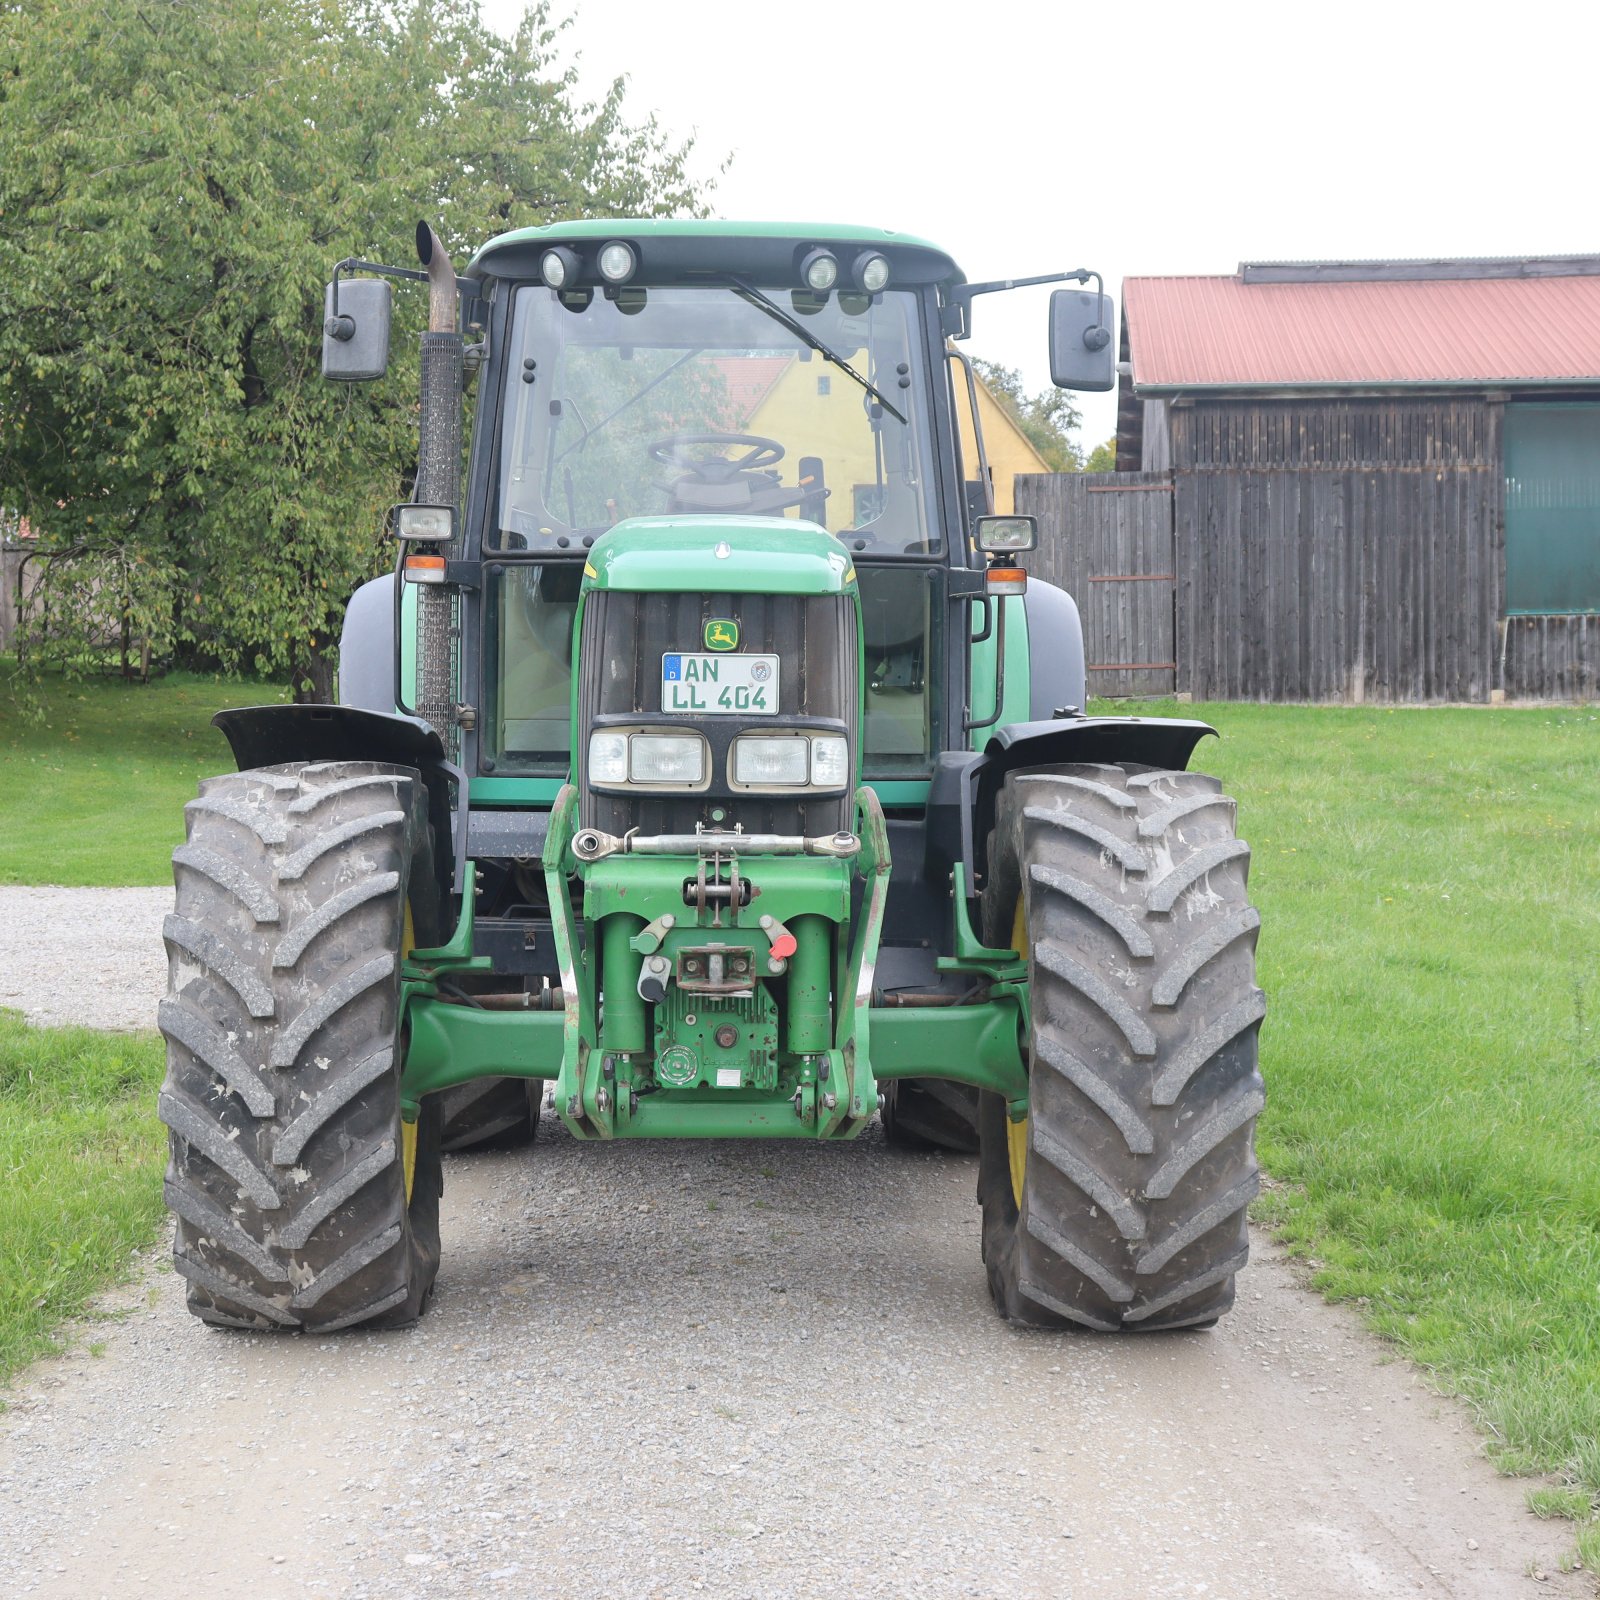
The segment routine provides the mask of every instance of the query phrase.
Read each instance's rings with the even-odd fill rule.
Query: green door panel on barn
[[[1580,403],[1512,403],[1507,407],[1505,429],[1506,497],[1506,614],[1600,613],[1600,405]]]

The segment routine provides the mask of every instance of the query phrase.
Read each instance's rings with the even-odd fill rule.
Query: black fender
[[[928,830],[928,873],[933,882],[946,882],[956,861],[966,863],[969,894],[981,890],[987,871],[987,844],[1001,787],[1009,771],[1063,763],[1131,763],[1173,770],[1185,770],[1197,744],[1217,730],[1200,721],[1157,718],[1075,716],[1005,725],[994,731],[982,752],[947,752],[939,758],[930,790]]]
[[[1085,653],[1080,615],[1073,597],[1058,587],[1030,576],[1023,599],[1027,624],[1030,678],[1029,717],[1052,719],[1058,711],[1082,712],[1087,702]]]
[[[467,784],[463,771],[447,759],[441,736],[430,724],[418,718],[342,705],[316,704],[275,704],[218,711],[211,721],[227,739],[239,770],[298,761],[371,761],[416,769],[426,785],[441,908],[451,892],[462,893],[465,867]],[[419,939],[442,943],[451,931],[450,925],[425,933],[419,928]]]
[[[348,605],[340,641],[337,696],[339,703],[387,714],[395,712],[396,618],[396,575],[391,572],[358,586]]]

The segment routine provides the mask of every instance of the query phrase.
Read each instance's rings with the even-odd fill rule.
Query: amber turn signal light
[[[446,574],[446,559],[442,555],[407,555],[403,565],[404,577],[407,582],[444,583]]]

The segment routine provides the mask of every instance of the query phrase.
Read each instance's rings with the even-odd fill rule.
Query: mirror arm
[[[352,257],[339,261],[332,271],[332,305],[325,331],[335,339],[348,340],[354,332],[353,321],[339,312],[339,290],[341,273],[365,272],[425,283],[429,281],[429,273],[418,269],[397,267]],[[481,297],[481,287],[477,280],[461,278],[456,279],[457,292],[464,299]]]
[[[1103,283],[1098,272],[1080,268],[1070,271],[1035,276],[957,285],[952,291],[946,310],[955,312],[954,326],[946,326],[945,331],[957,339],[966,339],[971,333],[971,303],[977,296],[1019,288],[1054,283],[1069,282],[1088,283],[1092,278],[1103,292]]]

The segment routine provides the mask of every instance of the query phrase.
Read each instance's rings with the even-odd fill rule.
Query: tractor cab
[[[855,557],[868,626],[869,744],[904,774],[928,777],[935,741],[926,670],[931,653],[928,569],[948,558],[948,506],[941,497],[941,457],[929,374],[944,375],[936,334],[931,352],[925,307],[915,278],[891,287],[889,257],[869,248],[813,253],[808,263],[789,250],[758,249],[709,225],[700,229],[700,253],[672,255],[654,241],[589,243],[563,228],[490,246],[473,265],[478,272],[534,275],[491,280],[507,305],[493,501],[487,507],[481,547],[507,559],[490,597],[484,694],[486,751],[497,772],[556,770],[568,753],[552,736],[565,711],[565,689],[538,642],[570,630],[582,555],[613,528],[655,518],[663,544],[689,522],[751,526],[754,518],[821,527]],[[783,529],[755,534],[754,559]],[[601,260],[627,276],[606,283]]]

